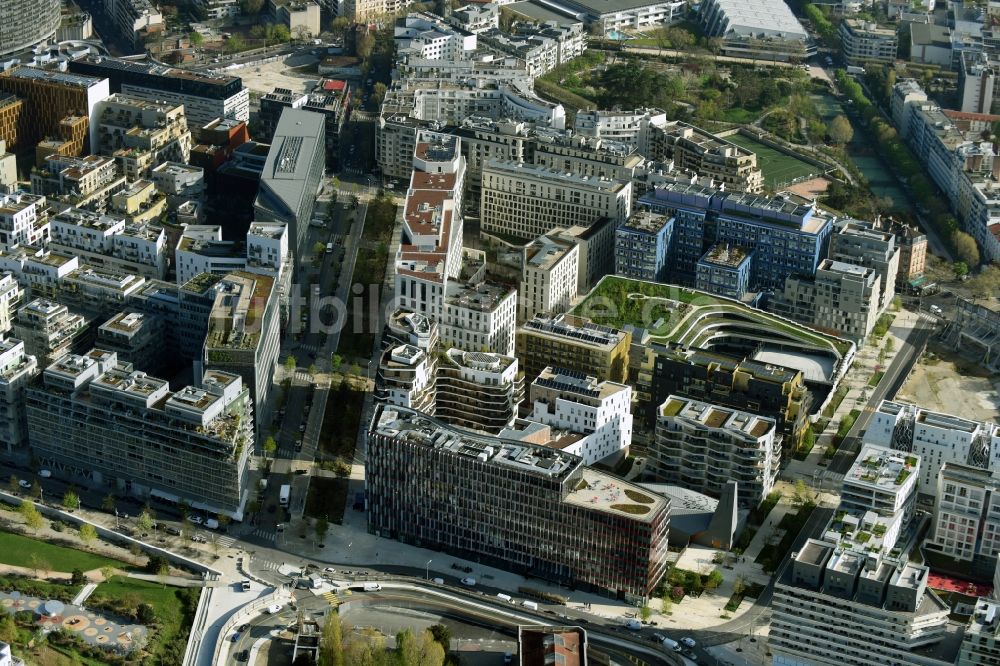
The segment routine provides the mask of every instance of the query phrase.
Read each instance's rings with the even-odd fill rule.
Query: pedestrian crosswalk
[[[271,571],[277,571],[281,565],[281,563],[279,563],[264,559],[254,559],[253,563],[255,567],[260,570]]]
[[[222,547],[231,547],[235,543],[236,539],[230,536],[218,536],[214,539],[218,545]]]
[[[331,606],[336,607],[339,605],[340,601],[336,592],[334,591],[330,591],[322,594],[322,598],[328,602]]]
[[[258,527],[251,532],[250,536],[260,537],[261,538],[272,541],[276,539],[276,530],[273,528],[262,527]]]

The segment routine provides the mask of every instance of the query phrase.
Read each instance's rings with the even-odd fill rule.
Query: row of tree
[[[451,637],[449,628],[439,623],[418,634],[405,630],[396,635],[395,649],[387,649],[383,636],[373,631],[355,631],[345,639],[340,616],[335,612],[329,614],[322,631],[317,666],[443,666],[447,663]]]

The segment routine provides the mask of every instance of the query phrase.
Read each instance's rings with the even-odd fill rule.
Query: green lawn
[[[148,663],[179,663],[183,655],[189,629],[197,606],[200,588],[179,588],[156,583],[115,576],[111,580],[99,584],[89,602],[96,607],[102,607],[102,602],[125,609],[144,603],[153,607],[155,614],[155,630],[146,648],[153,656]]]
[[[725,138],[729,141],[756,153],[758,160],[758,165],[762,170],[766,187],[775,188],[792,180],[812,175],[821,175],[822,169],[770,147],[752,138],[738,133]]]
[[[107,566],[122,568],[128,567],[128,563],[99,555],[57,545],[6,532],[0,532],[0,563],[15,566],[41,568],[68,573],[78,568],[87,571]]]

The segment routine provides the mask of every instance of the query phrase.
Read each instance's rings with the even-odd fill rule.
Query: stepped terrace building
[[[57,469],[91,484],[142,497],[154,496],[241,520],[246,495],[254,427],[252,401],[239,376],[217,371],[206,372],[199,387],[190,386],[172,393],[167,382],[133,370],[130,364],[119,364],[114,353],[94,349],[83,356],[69,355],[50,365],[43,373],[43,381],[26,390],[29,441],[33,452],[45,466]]]

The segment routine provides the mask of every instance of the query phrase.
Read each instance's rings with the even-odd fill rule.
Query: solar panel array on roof
[[[572,328],[561,324],[556,324],[549,322],[528,322],[527,326],[545,332],[549,332],[587,342],[591,342],[597,344],[606,344],[610,341],[610,337],[584,332],[592,330],[591,328],[581,329]],[[603,331],[595,331],[595,333],[600,333]]]
[[[600,396],[600,391],[587,388],[581,385],[560,381],[557,379],[539,378],[535,380],[535,384],[544,388],[549,388],[558,391],[572,393],[592,398],[596,398]]]

